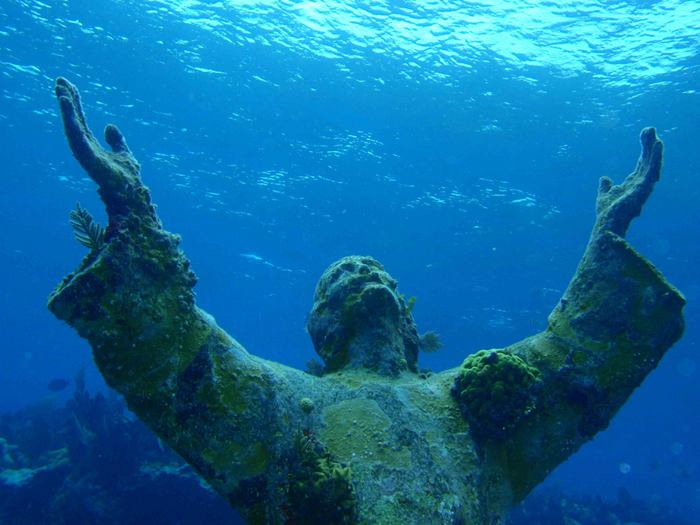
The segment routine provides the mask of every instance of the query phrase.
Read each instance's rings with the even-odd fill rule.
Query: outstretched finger
[[[114,153],[131,153],[129,148],[123,135],[120,131],[116,126],[112,124],[108,124],[105,129],[105,141],[109,144],[112,149]]]
[[[80,101],[80,97],[76,88],[64,78],[60,77],[56,81],[55,90],[59,103],[65,132],[73,154],[83,167],[89,173],[95,168],[99,158],[100,147],[87,125]]]
[[[624,237],[632,220],[640,215],[643,206],[651,194],[654,186],[660,177],[663,155],[663,144],[657,136],[654,128],[645,128],[642,132],[640,138],[642,146],[642,151],[634,171],[619,185],[614,185],[610,179],[606,177],[600,178],[597,202],[597,219],[596,230],[600,231],[607,230]]]
[[[641,186],[636,188],[636,191],[646,191],[645,200],[649,195],[653,186],[659,179],[662,165],[663,151],[663,144],[656,134],[655,128],[649,127],[644,129],[641,134],[640,139],[642,146],[642,153],[638,162],[637,168],[630,178],[637,177],[635,183]]]
[[[131,153],[122,134],[116,126],[110,124],[105,129],[105,139],[113,151],[102,147],[89,129],[81,104],[78,89],[64,78],[57,78],[56,83],[56,95],[59,102],[66,135],[73,154],[87,173],[99,185],[99,194],[106,207],[111,225],[114,221],[119,222],[124,215],[133,214],[152,219],[154,223],[158,223],[147,189],[143,185],[139,176],[140,166]]]

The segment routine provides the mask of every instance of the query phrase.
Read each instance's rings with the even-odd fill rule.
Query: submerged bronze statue
[[[598,190],[596,220],[585,254],[566,292],[549,317],[546,330],[504,349],[484,350],[468,357],[460,367],[431,375],[417,373],[418,334],[409,308],[390,275],[371,257],[347,257],[331,265],[318,284],[308,326],[314,345],[325,364],[325,373],[319,377],[250,355],[194,302],[195,276],[178,245],[178,237],[164,230],[139,175],[139,167],[117,127],[108,125],[104,136],[112,151],[104,150],[88,128],[76,88],[60,77],[55,86],[68,142],[76,158],[98,187],[110,220],[103,242],[96,243],[75,272],[66,277],[49,298],[49,309],[91,343],[96,362],[109,385],[122,393],[133,411],[186,460],[252,524],[498,524],[507,509],[520,500],[554,468],[602,429],[682,333],[684,297],[623,239],[631,220],[639,215],[661,172],[662,144],[651,127],[641,131],[642,152],[635,171],[619,186],[602,177]]]

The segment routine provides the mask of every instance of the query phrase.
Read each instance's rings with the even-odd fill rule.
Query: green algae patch
[[[571,326],[571,316],[580,316],[585,310],[574,306],[567,306],[567,314],[562,313],[561,310],[557,310],[549,317],[549,332],[561,341],[565,343],[563,346],[556,345],[550,348],[553,352],[562,348],[567,349],[568,346],[575,346],[584,348],[588,351],[595,352],[605,351],[608,346],[608,341],[599,341],[591,337],[591,335],[583,333]],[[598,302],[601,306],[608,298],[602,296]]]
[[[243,413],[252,405],[259,403],[258,394],[264,392],[270,387],[269,382],[264,370],[258,366],[249,366],[244,370],[237,362],[235,355],[229,350],[220,351],[215,349],[204,348],[200,357],[200,363],[193,363],[194,374],[190,381],[194,383],[192,389],[197,401],[206,407],[208,411],[224,416],[239,415]]]
[[[234,363],[234,359],[230,356],[224,355],[222,356],[214,356],[213,361],[214,366],[213,369],[217,393],[226,410],[239,414],[245,411],[247,405],[244,393],[248,384],[252,382],[253,378],[240,374],[236,374]]]
[[[518,353],[525,353],[530,364],[541,370],[557,370],[566,364],[571,350],[571,346],[568,341],[564,341],[559,334],[551,329],[547,331],[533,336],[510,347]]]
[[[247,476],[254,476],[262,474],[267,468],[270,458],[267,448],[261,443],[255,443],[243,457],[242,462],[243,469]]]
[[[410,464],[410,451],[394,442],[394,438],[389,431],[391,420],[375,401],[370,399],[351,399],[327,407],[323,412],[324,427],[320,433],[321,440],[332,454],[341,461],[346,462],[357,460],[364,462],[378,462],[392,468],[408,468]]]
[[[401,376],[388,378],[370,370],[362,368],[356,369],[347,369],[336,372],[328,373],[323,376],[323,380],[330,383],[339,384],[351,389],[355,389],[364,387],[370,384],[375,385],[396,385],[410,383],[415,381],[415,375],[411,374],[405,374]]]
[[[454,394],[475,435],[483,439],[502,439],[513,432],[523,418],[532,412],[535,407],[536,394],[541,384],[539,371],[525,362],[522,358],[503,350],[482,350],[465,360],[455,381]]]
[[[229,442],[214,448],[208,448],[202,451],[202,456],[208,464],[215,466],[218,470],[223,465],[231,465],[240,461],[241,446],[234,442]]]
[[[260,442],[245,447],[235,442],[227,442],[215,448],[209,447],[202,452],[202,456],[206,461],[210,465],[218,472],[233,472],[238,479],[256,476],[262,474],[266,469],[270,460],[269,453],[266,447]]]
[[[427,414],[432,418],[442,418],[451,417],[452,413],[458,413],[457,406],[449,395],[450,390],[456,374],[452,368],[452,371],[448,371],[427,382],[421,381],[413,384],[409,384],[404,387],[400,384],[399,388],[404,389],[407,394],[407,400],[417,409]]]
[[[422,513],[427,508],[431,508],[435,509],[437,515],[438,505],[438,501],[425,494],[418,493],[411,498],[404,495],[397,495],[385,496],[379,499],[374,506],[373,511],[374,515],[371,525],[385,525],[408,524],[415,523],[415,517],[418,513]]]

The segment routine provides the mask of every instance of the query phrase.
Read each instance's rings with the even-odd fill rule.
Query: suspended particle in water
[[[684,448],[683,444],[679,442],[675,442],[671,444],[670,448],[671,452],[675,455],[679,455],[683,452]]]
[[[681,376],[689,378],[693,376],[696,372],[697,368],[697,364],[693,359],[685,358],[677,365],[677,369]]]
[[[627,463],[624,462],[619,464],[619,470],[621,474],[625,475],[630,473],[631,469],[631,465]]]

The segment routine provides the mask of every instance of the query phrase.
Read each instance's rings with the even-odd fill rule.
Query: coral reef
[[[555,467],[602,429],[683,332],[683,296],[623,240],[630,221],[639,214],[661,172],[662,144],[651,127],[642,131],[642,153],[635,171],[620,186],[601,179],[594,229],[582,260],[562,300],[550,315],[547,330],[505,348],[477,355],[464,367],[430,375],[416,372],[420,341],[409,303],[398,293],[396,281],[371,257],[349,257],[332,264],[319,281],[307,329],[326,367],[320,377],[252,356],[194,302],[195,277],[175,235],[164,230],[140,176],[140,168],[116,126],[108,125],[104,136],[112,151],[103,149],[87,126],[76,87],[60,78],[55,86],[66,134],[74,156],[97,185],[109,218],[104,247],[82,261],[78,269],[63,280],[49,298],[49,309],[90,342],[96,362],[108,384],[123,394],[129,407],[252,524],[284,524],[292,512],[302,523],[314,516],[314,508],[298,503],[320,498],[337,523],[379,524],[495,524]],[[299,456],[298,431],[314,437],[311,456]],[[502,395],[491,395],[485,385],[492,380],[501,385]]]
[[[178,523],[231,525],[242,522],[235,512],[223,501],[174,453],[162,445],[144,425],[126,412],[124,402],[113,394],[106,397],[101,394],[90,396],[79,376],[73,396],[62,407],[47,402],[0,416],[0,522],[6,525],[43,525],[47,523],[58,525],[112,525],[139,524],[147,521],[154,524]]]
[[[666,508],[663,504],[642,499],[635,499],[625,489],[620,489],[616,499],[608,499],[597,496],[575,496],[553,491],[533,494],[511,513],[506,521],[506,525],[646,525],[690,525],[695,522],[695,518],[683,516]]]

